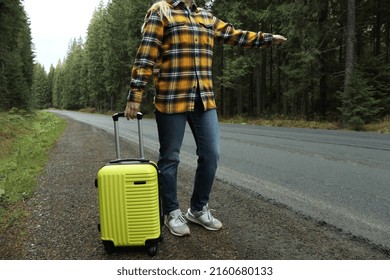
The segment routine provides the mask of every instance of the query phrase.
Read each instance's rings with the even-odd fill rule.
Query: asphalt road
[[[361,132],[333,131],[306,129],[280,128],[257,126],[221,124],[221,158],[217,178],[225,183],[251,190],[266,198],[282,204],[297,212],[332,225],[349,233],[390,249],[390,135]],[[55,113],[64,115],[106,131],[113,132],[112,119],[108,116],[65,111],[55,111]],[[145,148],[158,152],[158,142],[156,124],[154,120],[144,119],[143,124]],[[195,144],[189,128],[186,133],[182,149],[181,160],[184,164],[196,166]],[[137,143],[136,121],[127,122],[124,118],[119,121],[121,137]],[[124,150],[122,157],[133,157],[136,155],[127,155]]]

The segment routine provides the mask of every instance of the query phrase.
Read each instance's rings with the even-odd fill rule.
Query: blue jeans
[[[176,209],[180,209],[177,194],[177,171],[180,160],[179,155],[185,131],[186,123],[188,121],[196,143],[196,153],[198,157],[197,166],[190,206],[192,210],[199,211],[208,203],[217,168],[217,164],[220,154],[219,125],[216,110],[203,111],[203,108],[199,108],[192,112],[173,114],[166,114],[156,111],[156,116],[160,145],[160,151],[158,165],[160,171],[159,180],[162,192],[164,213],[165,215]]]

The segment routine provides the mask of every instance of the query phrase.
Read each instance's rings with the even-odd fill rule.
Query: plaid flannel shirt
[[[171,6],[171,17],[167,18],[160,15],[159,9],[153,6],[146,15],[143,35],[132,70],[130,89],[127,100],[141,103],[146,84],[153,77],[156,90],[155,106],[158,111],[169,114],[186,112],[194,110],[197,88],[199,87],[200,96],[205,110],[216,109],[212,80],[212,67],[213,49],[215,41],[231,45],[237,45],[245,47],[266,47],[272,44],[272,34],[268,33],[237,30],[231,25],[220,20],[207,11],[197,7],[194,3],[189,10],[181,0],[164,0]]]

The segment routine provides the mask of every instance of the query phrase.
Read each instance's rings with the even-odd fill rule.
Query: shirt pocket
[[[166,43],[173,44],[183,44],[190,42],[191,38],[191,35],[190,30],[186,21],[174,21],[167,24],[165,30],[165,39]]]
[[[200,39],[203,44],[212,48],[214,45],[214,37],[215,35],[214,28],[213,24],[210,23],[202,19],[198,21],[200,28]]]

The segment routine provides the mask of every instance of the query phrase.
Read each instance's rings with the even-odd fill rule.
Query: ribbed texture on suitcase
[[[101,234],[102,240],[108,240],[113,241],[115,246],[144,246],[146,240],[156,239],[160,237],[160,215],[158,185],[157,171],[154,165],[148,164],[120,164],[118,165],[109,165],[102,168],[98,174],[98,184]]]

